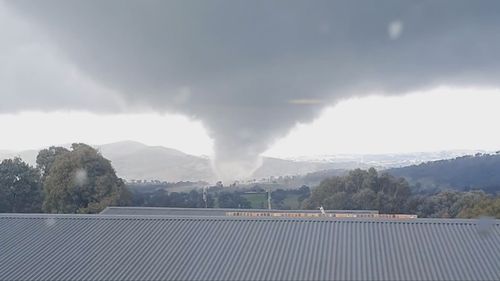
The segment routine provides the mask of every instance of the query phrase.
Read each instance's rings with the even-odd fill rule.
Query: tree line
[[[403,178],[397,178],[387,173],[379,174],[375,169],[371,168],[367,171],[358,169],[351,171],[345,176],[334,177],[323,180],[319,186],[313,190],[311,195],[304,203],[304,209],[315,209],[322,205],[325,209],[352,210],[377,210],[381,213],[387,213],[416,214],[420,217],[443,218],[474,218],[480,216],[490,216],[500,218],[500,196],[488,194],[481,190],[469,191],[462,191],[450,190],[428,193],[415,188],[411,188],[408,182]]]
[[[109,206],[139,206],[209,208],[267,208],[267,190],[257,186],[246,189],[224,187],[220,182],[204,191],[200,189],[187,192],[170,192],[164,188],[153,189],[146,192],[135,189],[129,190],[122,179],[117,176],[109,160],[105,159],[97,150],[85,144],[75,143],[68,149],[61,147],[51,147],[40,151],[36,160],[36,167],[31,167],[19,158],[3,160],[0,164],[0,212],[97,213]],[[485,215],[500,218],[500,197],[480,190],[466,191],[448,190],[431,192],[427,189],[412,185],[404,178],[394,176],[386,172],[380,173],[372,168],[368,170],[355,169],[342,176],[335,176],[324,179],[318,186],[311,189],[307,186],[290,190],[276,189],[271,192],[272,207],[276,209],[290,209],[290,205],[302,209],[317,209],[321,206],[330,210],[377,210],[381,213],[407,213],[416,214],[420,217],[460,218],[471,218]],[[249,199],[253,193],[262,195],[257,205]]]
[[[19,158],[3,160],[0,164],[0,212],[16,212],[20,213],[33,212],[64,213],[97,213],[109,205],[126,205],[130,203],[131,197],[122,179],[118,178],[109,160],[105,159],[97,150],[85,144],[75,143],[68,149],[61,147],[51,147],[40,151],[36,160],[36,167],[31,167]]]
[[[494,154],[480,154],[463,156],[452,159],[433,161],[405,167],[389,169],[388,172],[392,175],[399,177],[404,177],[413,184],[429,190],[450,189],[465,191],[476,189],[480,189],[488,193],[494,194],[500,191],[500,151]]]

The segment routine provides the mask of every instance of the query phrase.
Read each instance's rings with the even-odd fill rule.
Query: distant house
[[[450,219],[362,219],[213,216],[182,215],[179,211],[174,215],[110,214],[88,215],[16,214],[0,214],[0,280],[260,280],[500,280],[500,220],[485,221]]]

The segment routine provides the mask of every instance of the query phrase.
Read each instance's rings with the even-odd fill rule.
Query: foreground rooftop
[[[0,214],[0,280],[364,280],[500,280],[500,220],[485,221],[448,219],[385,220],[381,219],[318,219],[250,217],[221,217],[141,215],[61,215],[39,214]]]

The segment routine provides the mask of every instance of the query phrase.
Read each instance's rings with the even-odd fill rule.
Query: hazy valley
[[[155,180],[172,182],[185,181],[198,181],[215,182],[217,178],[213,171],[210,160],[207,156],[195,156],[173,149],[160,146],[149,146],[135,141],[124,141],[101,145],[94,145],[104,156],[111,161],[113,166],[116,170],[118,176],[127,180]],[[251,178],[257,181],[266,178],[284,176],[295,176],[331,170],[345,170],[374,167],[380,169],[406,166],[430,161],[453,158],[459,156],[476,153],[477,151],[461,150],[457,151],[430,152],[398,154],[360,155],[352,154],[299,157],[291,159],[283,159],[268,157],[264,157],[262,166],[255,171]],[[0,149],[0,160],[17,156],[34,166],[38,150],[10,151]]]

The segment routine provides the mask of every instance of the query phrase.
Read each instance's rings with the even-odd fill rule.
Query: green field
[[[250,201],[251,204],[251,208],[256,209],[266,209],[267,207],[267,193],[251,193],[249,194],[243,194],[242,196],[249,201]]]
[[[288,195],[283,201],[283,207],[286,209],[292,209],[290,210],[296,209],[300,209],[300,205],[298,201],[299,195]]]

